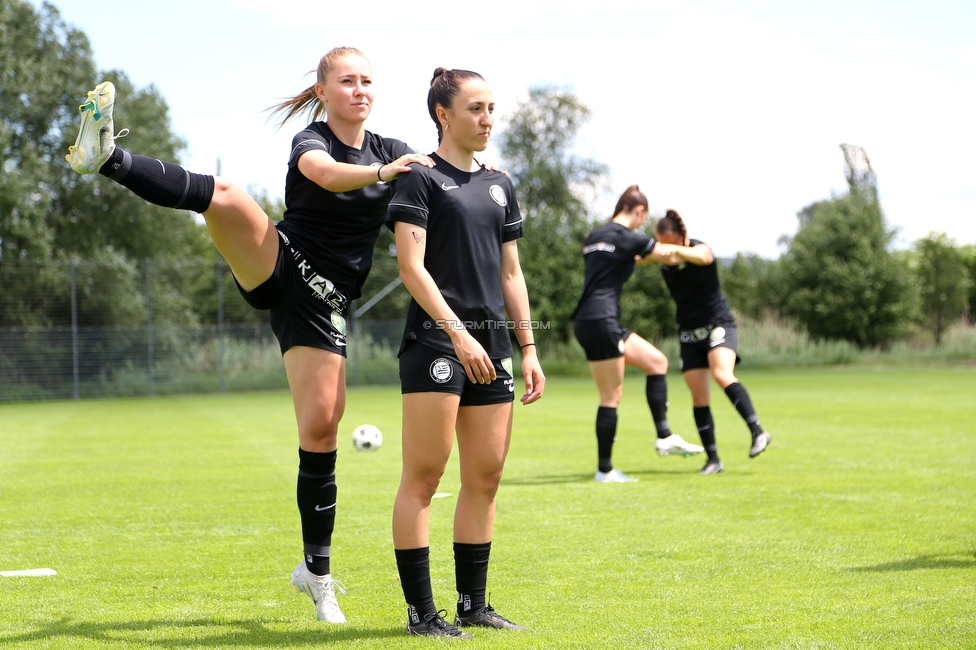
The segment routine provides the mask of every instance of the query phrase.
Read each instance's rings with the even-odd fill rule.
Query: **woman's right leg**
[[[598,445],[598,467],[594,478],[598,482],[630,482],[634,481],[612,466],[612,452],[617,426],[617,408],[622,396],[625,358],[621,356],[608,359],[589,362],[590,370],[598,389],[600,402],[596,419],[596,434]]]
[[[692,395],[694,417],[702,443],[708,459],[700,473],[706,474],[717,473],[725,469],[718,456],[714,430],[714,425],[710,409],[710,384],[711,376],[708,367],[686,370],[683,375]]]
[[[78,139],[66,158],[75,171],[84,174],[98,173],[117,182],[148,202],[165,207],[190,210],[203,214],[214,243],[245,291],[250,291],[268,279],[274,271],[278,250],[278,238],[271,220],[250,196],[224,179],[189,172],[176,164],[126,152],[115,145],[113,114],[116,88],[109,82],[103,82],[88,94],[87,102],[80,107],[82,121]]]
[[[393,512],[393,539],[398,570],[405,600],[408,605],[408,633],[438,636],[440,622],[434,602],[430,580],[429,553],[429,520],[430,504],[447,464],[453,445],[460,396],[452,393],[421,392],[403,394],[402,437],[402,472]]]

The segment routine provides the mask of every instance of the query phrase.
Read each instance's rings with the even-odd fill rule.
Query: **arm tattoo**
[[[411,234],[417,244],[419,244],[423,242],[425,238],[425,233],[421,232],[419,233],[415,231],[411,231]]]

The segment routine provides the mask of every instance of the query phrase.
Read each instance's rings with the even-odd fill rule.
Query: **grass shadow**
[[[976,569],[976,552],[972,552],[972,557],[964,558],[954,555],[925,555],[895,562],[891,562],[865,567],[854,567],[847,570],[854,572],[881,572],[908,571],[924,569]]]
[[[35,630],[11,635],[0,635],[0,646],[17,643],[32,644],[56,639],[63,641],[73,638],[99,644],[104,647],[130,643],[166,648],[211,648],[282,647],[337,644],[363,639],[379,639],[405,636],[402,627],[378,630],[352,627],[325,627],[315,630],[277,630],[272,627],[280,625],[281,621],[195,619],[187,620],[161,620],[102,623],[62,619]],[[189,628],[202,628],[195,632]]]
[[[589,483],[594,483],[594,472],[581,474],[577,473],[561,474],[552,474],[529,476],[521,476],[513,478],[503,478],[501,482],[502,486],[520,486]],[[693,466],[685,469],[677,468],[672,468],[664,470],[649,469],[629,470],[623,470],[628,476],[639,477],[670,476],[697,472],[699,468],[697,464]]]

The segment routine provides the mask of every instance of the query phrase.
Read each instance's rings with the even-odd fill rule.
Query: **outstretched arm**
[[[305,177],[327,190],[335,193],[351,191],[382,181],[386,182],[394,180],[401,173],[410,171],[409,163],[416,163],[431,167],[435,164],[428,155],[412,153],[404,155],[392,162],[378,167],[337,162],[329,153],[319,149],[314,149],[301,154],[297,164],[300,171]]]
[[[515,335],[522,352],[522,368],[526,391],[521,400],[523,404],[530,404],[542,397],[546,380],[539,361],[533,332],[531,326],[529,301],[524,276],[521,269],[518,254],[517,242],[513,240],[503,244],[502,253],[502,287],[505,309],[509,319],[515,323]]]
[[[714,259],[713,253],[709,246],[703,243],[700,243],[690,247],[684,246],[675,246],[675,254],[682,260],[689,263],[700,266],[706,266],[712,263]]]

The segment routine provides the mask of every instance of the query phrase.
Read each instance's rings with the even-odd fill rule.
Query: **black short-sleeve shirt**
[[[342,289],[350,299],[360,297],[362,285],[371,267],[374,244],[382,226],[394,184],[376,183],[348,192],[330,192],[305,177],[298,168],[298,160],[303,153],[312,150],[324,150],[338,162],[379,167],[413,151],[404,143],[396,139],[384,138],[367,131],[362,146],[358,149],[345,145],[333,133],[326,122],[313,122],[294,137],[286,175],[284,219],[277,226],[304,254],[315,269]]]
[[[505,313],[501,282],[502,244],[522,236],[522,220],[511,180],[502,173],[482,169],[472,172],[459,170],[435,154],[430,154],[436,163],[433,168],[415,164],[410,172],[399,177],[389,208],[387,223],[392,230],[398,221],[425,228],[427,237],[424,264],[446,301],[473,337],[484,347],[490,358],[499,359],[511,356],[512,347],[505,321]],[[449,337],[413,299],[408,310],[403,342],[415,340],[435,349],[452,354],[454,349]]]
[[[610,222],[596,228],[588,235],[583,250],[585,265],[584,285],[582,295],[575,310],[571,316],[574,320],[598,320],[611,317],[620,318],[619,300],[623,285],[635,270],[635,256],[644,256],[650,253],[655,245],[655,240],[615,222]]]
[[[735,324],[734,317],[720,289],[717,266],[717,258],[713,258],[712,264],[703,266],[687,263],[683,263],[676,266],[662,266],[661,270],[666,284],[676,303],[676,320],[682,329],[692,329],[706,326],[710,324],[728,326]],[[704,242],[691,238],[690,246],[695,246]]]

